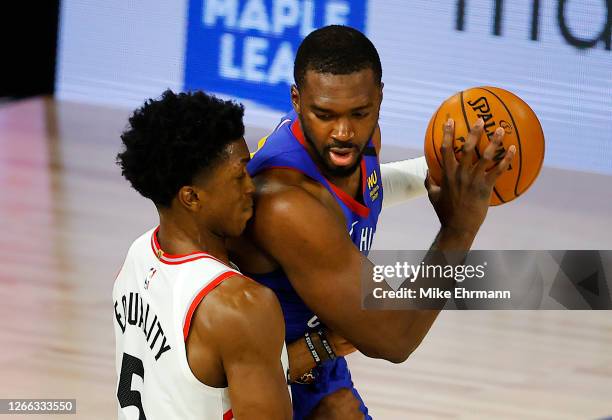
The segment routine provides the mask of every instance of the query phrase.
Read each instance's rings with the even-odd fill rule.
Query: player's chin
[[[244,209],[242,214],[241,217],[241,222],[239,226],[240,228],[240,232],[238,235],[242,234],[242,233],[246,227],[250,219],[252,218],[253,214],[253,206],[251,205]]]
[[[246,208],[245,208],[244,212],[245,214],[245,224],[252,218],[253,214],[253,206],[251,203],[251,205]]]
[[[359,162],[355,159],[346,164],[338,165],[331,161],[327,161],[327,168],[332,175],[339,176],[346,176],[350,175],[355,172],[358,167]]]
[[[253,210],[251,206],[247,208],[244,208],[240,211],[234,214],[230,224],[227,226],[226,235],[229,237],[237,237],[241,236],[253,214]]]

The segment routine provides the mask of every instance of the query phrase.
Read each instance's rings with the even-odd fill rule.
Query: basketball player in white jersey
[[[288,419],[292,417],[290,397],[287,385],[287,355],[284,343],[284,321],[280,306],[273,292],[241,274],[228,260],[224,239],[241,234],[252,214],[254,186],[246,170],[249,154],[244,138],[243,106],[200,93],[176,94],[166,90],[160,100],[150,100],[133,114],[122,137],[125,150],[117,156],[125,177],[139,193],[153,201],[159,213],[160,226],[144,234],[133,243],[115,282],[113,291],[116,352],[118,419]],[[295,370],[305,372],[315,364],[306,357],[310,352],[305,347],[296,359],[311,364]]]

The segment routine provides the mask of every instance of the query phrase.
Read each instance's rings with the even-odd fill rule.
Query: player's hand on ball
[[[437,185],[429,175],[425,183],[430,200],[437,214],[443,228],[459,233],[465,233],[475,235],[486,217],[493,188],[497,179],[509,166],[514,156],[516,148],[511,146],[497,165],[493,166],[496,151],[502,146],[504,131],[501,127],[495,131],[491,141],[481,156],[477,160],[475,149],[483,133],[484,120],[478,119],[471,129],[461,152],[457,158],[453,149],[454,129],[454,121],[450,118],[444,125],[443,143],[440,150],[442,158],[442,176],[441,185]]]

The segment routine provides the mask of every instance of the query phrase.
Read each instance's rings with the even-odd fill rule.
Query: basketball
[[[475,87],[457,93],[443,102],[430,119],[425,138],[425,156],[431,177],[439,185],[441,181],[441,158],[440,149],[443,138],[443,124],[451,117],[455,123],[453,146],[457,158],[461,155],[462,145],[466,142],[470,126],[474,124],[479,117],[484,120],[484,134],[477,145],[475,159],[480,158],[492,138],[497,127],[504,128],[503,146],[496,151],[493,167],[501,160],[510,146],[515,145],[516,153],[508,169],[497,180],[492,193],[490,205],[496,206],[513,200],[527,191],[537,177],[543,164],[545,145],[544,137],[540,122],[532,109],[520,98],[511,92],[495,87]]]

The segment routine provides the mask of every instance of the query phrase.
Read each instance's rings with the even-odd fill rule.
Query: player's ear
[[[178,192],[176,198],[180,205],[189,211],[198,211],[201,207],[203,203],[204,197],[204,192],[192,186],[182,186]]]
[[[294,83],[291,87],[290,95],[293,108],[296,113],[299,114],[301,113],[300,104],[300,94],[298,88]]]

